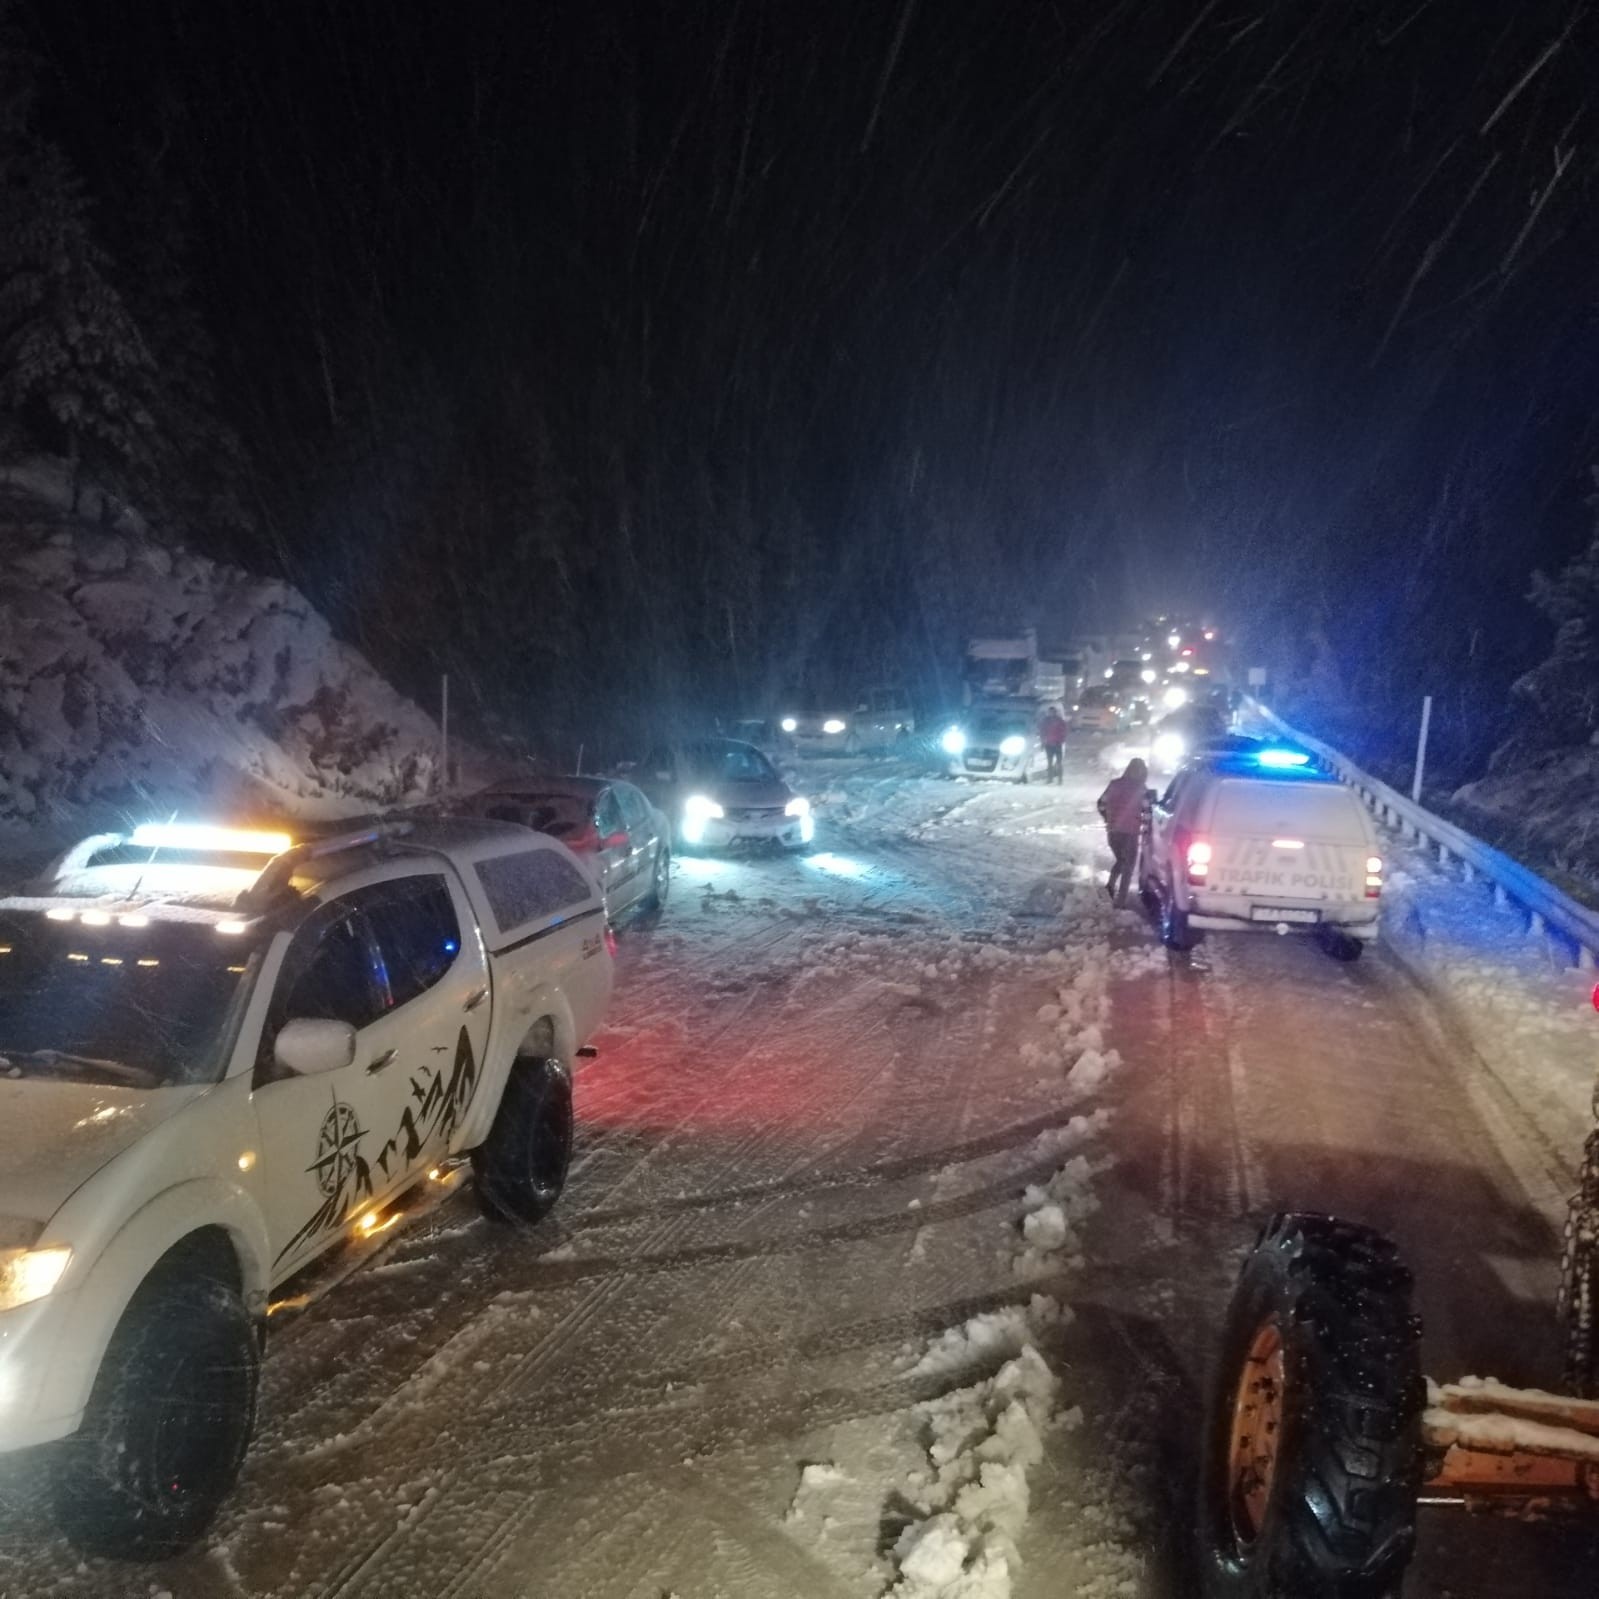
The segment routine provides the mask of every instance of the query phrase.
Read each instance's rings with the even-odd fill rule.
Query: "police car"
[[[1383,862],[1370,815],[1353,791],[1315,768],[1305,752],[1265,744],[1257,749],[1220,754],[1184,765],[1149,811],[1139,871],[1145,901],[1160,919],[1164,941],[1174,949],[1188,949],[1205,930],[1317,934],[1340,958],[1355,959],[1378,935]]]
[[[198,825],[155,825],[86,839],[27,891],[0,901],[0,1453],[45,1445],[55,1513],[68,1537],[87,1552],[151,1559],[174,1553],[202,1533],[234,1480],[252,1429],[262,1331],[275,1291],[331,1251],[383,1233],[413,1194],[452,1184],[470,1164],[483,1210],[501,1221],[533,1223],[556,1202],[573,1140],[569,1060],[600,1022],[612,988],[612,951],[599,887],[563,844],[514,824],[466,820],[377,828],[300,844],[286,834]]]

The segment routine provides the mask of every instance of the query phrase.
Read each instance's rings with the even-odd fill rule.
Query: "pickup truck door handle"
[[[389,1048],[372,1059],[366,1069],[369,1075],[380,1072],[393,1063],[397,1056],[397,1049]]]
[[[479,987],[465,1002],[463,1008],[467,1013],[476,1010],[489,996],[489,990],[487,986]]]

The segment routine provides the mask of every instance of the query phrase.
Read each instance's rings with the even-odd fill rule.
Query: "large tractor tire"
[[[1198,1558],[1205,1599],[1397,1599],[1414,1549],[1417,1495],[1422,1474],[1420,1425],[1425,1395],[1419,1356],[1419,1326],[1411,1311],[1412,1278],[1391,1241],[1374,1231],[1318,1215],[1280,1214],[1269,1222],[1243,1268],[1229,1311],[1200,1472]]]

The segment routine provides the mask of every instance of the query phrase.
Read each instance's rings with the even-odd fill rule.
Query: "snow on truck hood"
[[[53,1080],[0,1078],[0,1217],[47,1222],[72,1194],[100,1169],[202,1093],[208,1085],[201,1084],[142,1090]]]

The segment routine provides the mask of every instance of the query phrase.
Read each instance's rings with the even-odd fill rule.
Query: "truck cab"
[[[603,905],[595,880],[560,843],[509,823],[431,821],[300,842],[278,831],[164,823],[85,839],[39,881],[0,902],[0,1454],[46,1444],[56,1515],[70,1538],[88,1552],[148,1558],[173,1553],[203,1532],[235,1476],[251,1432],[262,1328],[273,1292],[324,1255],[387,1229],[406,1191],[473,1170],[483,1210],[498,1220],[532,1222],[549,1210],[563,1185],[573,1132],[568,1061],[601,1021],[611,990],[611,953]]]

